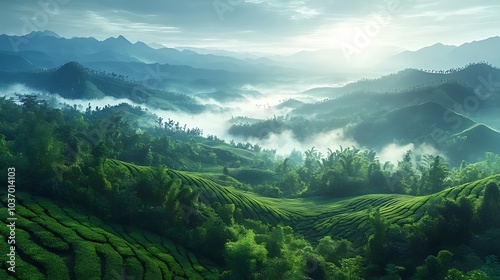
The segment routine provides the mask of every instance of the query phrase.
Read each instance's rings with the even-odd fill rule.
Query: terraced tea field
[[[110,280],[125,279],[217,279],[217,269],[208,261],[186,250],[182,247],[163,237],[135,228],[107,224],[95,217],[86,215],[69,208],[63,208],[44,198],[21,193],[17,193],[16,249],[17,249],[16,272],[14,276],[6,274],[7,265],[5,253],[0,259],[0,279],[106,279]],[[500,184],[500,175],[448,189],[434,195],[419,197],[404,195],[391,195],[381,194],[342,199],[334,199],[323,197],[315,197],[292,199],[278,199],[262,197],[227,186],[220,185],[209,179],[202,177],[204,174],[167,170],[170,178],[179,178],[184,185],[188,185],[199,193],[199,200],[208,203],[219,202],[223,204],[233,204],[242,211],[244,217],[260,220],[273,225],[281,223],[289,225],[313,242],[327,235],[346,238],[360,245],[365,239],[368,228],[368,213],[373,209],[378,208],[383,216],[391,223],[404,224],[417,220],[442,199],[456,199],[460,197],[478,198],[483,194],[486,184],[492,180]],[[144,172],[153,172],[153,169],[113,160],[107,160],[108,167],[122,170],[126,176],[135,176]],[[0,194],[2,198],[0,216],[0,234],[5,237],[10,233],[7,225],[6,195]],[[7,252],[9,246],[3,237],[0,243],[0,251]]]
[[[266,170],[262,170],[249,168],[239,168],[235,169],[229,169],[230,175],[239,181],[245,183],[249,184],[254,185],[258,184],[271,183],[271,184],[277,180],[277,176],[274,172]]]
[[[217,201],[223,204],[232,204],[241,209],[244,217],[259,220],[274,225],[281,223],[291,226],[313,243],[326,235],[346,238],[354,242],[363,242],[368,228],[368,213],[373,209],[379,208],[382,216],[392,223],[403,224],[417,220],[423,216],[439,199],[456,199],[460,197],[471,197],[476,198],[481,196],[487,183],[492,180],[500,184],[500,175],[454,187],[433,195],[416,197],[407,195],[393,194],[377,194],[341,199],[333,199],[326,197],[315,197],[291,199],[279,199],[263,197],[236,189],[234,187],[220,185],[198,173],[167,170],[171,178],[179,178],[183,184],[191,187],[200,194],[199,199],[207,204]],[[132,175],[142,172],[151,172],[148,168],[113,160],[114,166],[125,165]]]
[[[200,192],[200,199],[207,203],[217,201],[221,203],[231,203],[242,210],[243,215],[247,218],[258,219],[274,225],[281,223],[291,226],[312,242],[316,241],[326,235],[346,238],[354,242],[362,242],[368,229],[368,213],[373,209],[379,208],[382,216],[392,223],[402,224],[418,220],[434,205],[433,201],[439,201],[439,199],[456,199],[460,197],[478,198],[483,194],[486,183],[493,180],[500,183],[500,175],[474,182],[447,189],[439,193],[427,196],[418,197],[406,195],[390,194],[376,194],[344,199],[334,199],[323,197],[316,197],[292,199],[278,199],[262,197],[235,189],[229,186],[222,186],[192,173],[169,170],[171,177],[181,179],[183,183],[191,186]]]
[[[49,200],[21,193],[17,193],[16,248],[16,272],[13,276],[7,274],[6,254],[2,254],[0,268],[0,279],[80,279],[84,280],[93,279],[106,279],[110,280],[127,279],[217,279],[215,269],[209,262],[200,258],[169,240],[153,234],[134,228],[105,224],[96,217],[88,216],[67,208],[61,208]],[[5,200],[0,205],[2,209],[0,217],[0,234],[6,237],[9,233],[9,229],[6,225],[7,211]],[[5,238],[1,238],[0,245],[0,252],[8,252],[8,245]]]

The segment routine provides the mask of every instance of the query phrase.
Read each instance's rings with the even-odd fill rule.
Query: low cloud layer
[[[266,139],[250,138],[245,139],[227,134],[231,125],[230,121],[232,117],[243,116],[260,119],[267,119],[275,116],[279,116],[287,113],[287,109],[278,109],[274,106],[290,95],[285,94],[279,95],[264,94],[259,97],[246,96],[247,100],[240,102],[233,102],[226,104],[215,103],[222,106],[220,110],[208,111],[194,115],[189,113],[176,111],[166,111],[137,104],[127,99],[118,99],[111,97],[106,97],[102,99],[84,100],[72,100],[63,98],[58,95],[45,93],[28,88],[23,85],[18,84],[0,89],[0,95],[9,98],[16,98],[16,95],[36,95],[40,98],[48,101],[51,106],[60,107],[64,104],[72,106],[76,105],[80,111],[84,111],[90,105],[93,110],[97,106],[101,108],[107,105],[113,106],[124,103],[140,107],[166,120],[171,119],[187,125],[188,129],[197,127],[203,130],[205,136],[214,135],[228,142],[232,140],[239,142],[249,142],[253,144],[257,144],[266,149],[275,149],[278,155],[287,156],[294,150],[305,151],[314,147],[326,157],[329,149],[334,150],[352,146],[362,149],[366,149],[346,136],[343,128],[311,135],[302,141],[297,140],[292,131],[286,130],[279,133],[270,133]],[[402,145],[391,144],[376,152],[381,162],[389,161],[396,164],[409,149],[417,155],[430,154],[436,155],[440,152],[428,144],[417,145],[413,144]]]
[[[427,154],[444,156],[444,154],[440,153],[436,148],[429,144],[425,144],[417,145],[410,143],[411,144],[404,145],[390,144],[385,147],[379,151],[376,152],[381,162],[386,162],[388,161],[394,163],[401,161],[406,152],[410,150],[416,155],[425,155]]]

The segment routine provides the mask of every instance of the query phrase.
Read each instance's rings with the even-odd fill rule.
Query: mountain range
[[[84,66],[97,70],[113,72],[140,80],[145,77],[143,69],[149,65],[159,64],[171,68],[170,73],[175,76],[177,66],[192,67],[183,69],[183,79],[190,79],[191,82],[197,79],[212,80],[216,77],[223,77],[228,74],[245,76],[245,78],[259,82],[279,79],[285,77],[306,77],[327,83],[339,83],[358,78],[374,77],[408,68],[444,70],[460,67],[470,63],[486,61],[496,66],[500,66],[500,55],[496,51],[500,46],[500,37],[493,37],[456,46],[437,44],[414,51],[409,51],[393,47],[374,47],[348,58],[340,48],[335,48],[313,51],[302,51],[292,55],[274,55],[232,52],[228,51],[199,48],[182,47],[176,48],[153,48],[142,42],[132,43],[123,36],[113,37],[100,41],[92,37],[86,38],[77,37],[71,38],[63,38],[51,31],[33,32],[24,36],[0,35],[0,69],[12,71],[20,71],[53,68],[75,60]],[[214,70],[222,70],[227,72],[210,72]]]
[[[464,62],[473,59],[486,59],[486,52],[493,62],[497,54],[490,49],[500,43],[500,39],[496,37],[455,47],[438,44],[414,52],[404,51],[392,57],[394,61],[407,65],[417,62],[425,65],[425,58],[434,64],[437,70],[425,70],[410,68],[374,79],[364,79],[339,87],[320,87],[305,91],[300,94],[323,101],[313,102],[292,98],[273,108],[288,111],[288,124],[282,128],[292,130],[297,138],[304,140],[318,133],[325,133],[333,129],[344,128],[347,135],[363,146],[380,149],[393,142],[403,144],[435,141],[438,147],[456,155],[449,156],[451,160],[471,159],[476,160],[486,151],[498,151],[495,144],[500,127],[493,114],[500,105],[499,88],[500,70],[493,65],[485,63],[470,63],[446,70],[439,70],[438,64],[444,65],[455,56],[460,56]],[[23,37],[0,35],[0,83],[6,86],[13,84],[23,84],[33,89],[56,94],[69,99],[94,99],[108,96],[159,109],[199,113],[210,109],[202,104],[212,99],[222,104],[229,101],[246,102],[249,94],[259,96],[260,92],[243,89],[245,84],[291,81],[297,70],[292,70],[293,61],[304,61],[316,55],[326,56],[330,51],[302,52],[288,57],[288,63],[278,67],[281,58],[239,58],[210,54],[207,49],[203,55],[191,50],[180,50],[168,48],[154,49],[141,42],[132,43],[122,36],[99,41],[93,38],[63,38],[51,32],[37,32]],[[236,130],[237,122],[229,131],[241,131],[232,136],[243,137],[253,136],[251,130],[263,125],[255,118],[250,125]],[[476,137],[491,139],[490,144],[475,147]],[[477,152],[465,154],[459,152],[459,146]],[[15,53],[11,42],[20,42]],[[275,76],[269,74],[276,71],[281,74]],[[278,69],[288,69],[282,73]],[[387,133],[380,134],[385,128]],[[303,79],[309,79],[305,73]]]
[[[444,70],[459,67],[471,63],[482,61],[490,63],[496,66],[500,66],[500,54],[497,52],[500,47],[500,37],[497,36],[482,40],[465,43],[459,46],[445,45],[440,43],[414,51],[405,51],[390,58],[394,61],[396,67],[404,67],[430,69],[439,69]]]
[[[6,178],[7,188],[0,189],[0,206],[10,210],[0,213],[0,234],[7,237],[0,244],[10,261],[0,262],[0,279],[319,279],[500,279],[500,218],[500,120],[500,69],[495,61],[496,37],[456,47],[438,44],[415,52],[380,47],[376,61],[367,50],[352,66],[339,50],[305,51],[285,57],[204,49],[151,47],[142,42],[132,43],[122,36],[101,41],[91,38],[63,38],[48,30],[22,36],[0,35],[0,171]],[[359,76],[369,78],[334,87],[316,87],[322,81],[329,85],[352,80]]]
[[[122,36],[101,41],[94,38],[63,38],[52,32],[34,32],[24,36],[18,36],[0,35],[0,70],[13,71],[31,71],[54,68],[72,61],[76,61],[84,66],[95,70],[115,73],[160,88],[165,86],[157,80],[168,80],[170,84],[177,84],[209,82],[215,85],[240,82],[244,79],[251,82],[255,82],[271,80],[271,73],[283,73],[283,75],[295,75],[297,70],[264,63],[265,59],[239,59],[227,56],[208,54],[202,54],[189,50],[179,50],[172,48],[165,48],[155,49],[142,42],[132,43]],[[155,82],[147,81],[154,78]]]
[[[315,139],[318,134],[329,135],[340,129],[344,130],[342,135],[363,147],[380,150],[390,144],[407,145],[431,144],[446,155],[452,165],[458,165],[463,160],[474,161],[484,156],[484,152],[500,152],[497,143],[500,139],[500,127],[495,113],[500,107],[500,70],[487,64],[481,63],[450,71],[426,71],[409,69],[373,80],[365,80],[350,84],[343,87],[314,89],[303,93],[311,95],[323,94],[330,97],[319,102],[305,103],[295,101],[286,118],[279,120],[280,124],[274,126],[281,128],[276,134],[290,129],[297,140]],[[250,138],[262,137],[261,131],[269,120],[262,120],[262,122],[245,122],[234,124],[230,131],[236,136],[242,136]],[[287,107],[288,100],[277,106],[277,108]],[[478,145],[480,139],[484,139],[483,144]]]

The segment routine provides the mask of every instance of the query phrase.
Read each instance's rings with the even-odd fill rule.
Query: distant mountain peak
[[[47,30],[43,31],[34,31],[28,34],[24,35],[25,36],[30,38],[37,37],[50,37],[61,38],[57,33]]]
[[[474,41],[464,43],[463,45],[467,45],[476,43],[489,42],[496,41],[500,41],[500,36],[492,36],[494,37],[489,37],[484,39],[476,40],[472,40]]]
[[[448,45],[438,42],[440,43],[432,44],[434,45],[424,47],[414,52],[423,51],[428,51],[445,50],[451,50],[457,48],[457,46],[452,45]]]
[[[71,61],[61,66],[57,69],[57,72],[64,73],[71,73],[71,75],[80,74],[87,72],[85,67],[79,63],[75,61]]]
[[[117,40],[125,41],[129,42],[124,36],[120,35],[117,37]]]
[[[151,43],[144,43],[151,48],[155,49],[159,49],[166,48],[165,46],[159,43],[153,42],[149,42]]]
[[[131,44],[132,43],[123,36],[124,35],[120,35],[115,38],[116,37],[110,37],[104,40],[105,41],[115,41],[115,42]]]
[[[72,62],[69,62],[61,66],[61,68],[64,67],[73,67],[82,69],[84,68],[79,62],[75,61],[70,61]]]

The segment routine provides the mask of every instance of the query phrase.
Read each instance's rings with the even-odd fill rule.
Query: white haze
[[[101,99],[90,99],[92,100],[84,99],[68,99],[64,98],[59,95],[38,91],[40,90],[31,89],[21,84],[17,84],[1,89],[0,90],[0,96],[4,96],[8,98],[16,98],[16,94],[19,95],[36,95],[40,99],[46,100],[50,105],[54,107],[61,108],[64,104],[72,106],[75,104],[80,111],[84,111],[90,105],[93,111],[97,105],[101,108],[107,105],[114,106],[123,103],[125,103],[136,106],[140,106],[127,99],[119,99],[112,97],[107,96]]]
[[[346,147],[351,146],[360,147],[355,141],[344,136],[343,128],[337,129],[327,132],[323,132],[312,135],[301,142],[295,138],[293,132],[289,130],[284,131],[281,133],[272,133],[269,137],[265,139],[251,138],[246,140],[252,143],[257,143],[262,146],[271,149],[276,149],[278,155],[289,155],[294,150],[305,151],[313,147],[323,155],[327,155],[328,149],[336,150],[341,146]]]
[[[408,150],[412,150],[414,155],[424,155],[428,154],[435,155],[439,155],[445,158],[447,157],[444,154],[438,151],[435,147],[431,145],[426,143],[418,145],[412,143],[405,145],[398,145],[393,143],[386,146],[382,149],[380,151],[376,151],[379,158],[381,162],[385,162],[390,161],[388,162],[396,163],[401,160]],[[416,164],[414,161],[414,167]]]
[[[327,155],[328,149],[337,150],[340,146],[347,147],[354,146],[361,149],[365,148],[352,139],[345,136],[343,128],[311,135],[302,141],[296,139],[292,131],[288,130],[277,133],[271,132],[267,139],[251,138],[245,139],[233,136],[228,133],[231,118],[242,116],[265,120],[274,116],[286,115],[290,109],[279,109],[274,106],[290,98],[307,99],[307,96],[294,95],[290,92],[281,92],[270,94],[263,94],[259,97],[245,96],[245,101],[222,103],[212,100],[212,104],[219,106],[219,110],[207,111],[199,114],[195,114],[179,111],[166,111],[135,103],[128,99],[119,99],[111,97],[88,100],[66,99],[58,95],[37,91],[20,84],[16,84],[5,88],[0,88],[0,96],[16,98],[16,95],[36,95],[41,99],[48,101],[50,105],[59,108],[65,105],[76,106],[78,110],[83,111],[90,105],[93,111],[97,105],[101,108],[107,105],[113,106],[123,103],[139,107],[164,119],[171,119],[187,125],[188,129],[197,127],[203,130],[203,135],[214,135],[228,142],[232,140],[239,142],[249,142],[253,144],[257,144],[266,149],[275,149],[278,155],[287,156],[294,150],[303,152],[313,147],[323,155]],[[430,154],[436,155],[440,153],[434,147],[428,144],[416,145],[412,144],[402,145],[390,144],[376,152],[381,162],[389,161],[395,164],[400,160],[408,150],[412,150],[415,155]],[[262,91],[247,85],[248,89]]]

